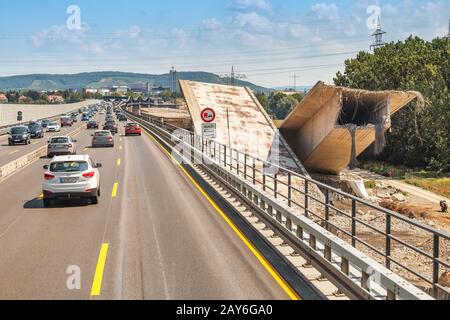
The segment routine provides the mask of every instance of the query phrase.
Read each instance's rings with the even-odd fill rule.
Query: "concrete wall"
[[[42,119],[48,117],[56,116],[60,114],[72,111],[99,102],[98,100],[89,100],[78,103],[71,104],[51,105],[47,105],[5,104],[0,104],[0,126],[3,126],[11,124],[17,123],[17,112],[22,110],[23,114],[23,120],[24,122],[36,119]]]

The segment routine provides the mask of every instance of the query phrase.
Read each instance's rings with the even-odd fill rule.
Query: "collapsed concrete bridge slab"
[[[287,118],[281,125],[280,130],[289,145],[308,171],[313,172],[338,174],[348,167],[352,161],[374,143],[376,152],[380,152],[384,145],[384,133],[391,128],[391,116],[417,98],[423,99],[420,93],[408,91],[379,91],[373,92],[326,85],[322,82],[318,82],[304,99],[298,104]]]
[[[217,136],[215,141],[268,162],[274,163],[298,173],[307,175],[306,170],[290,148],[252,92],[249,88],[196,82],[181,80],[180,87],[187,103],[193,122],[194,129],[197,134],[202,135],[202,126],[201,111],[207,108],[213,109],[216,114]]]

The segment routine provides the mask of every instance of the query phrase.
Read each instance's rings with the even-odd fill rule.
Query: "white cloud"
[[[244,29],[250,31],[262,33],[267,33],[271,32],[273,28],[272,24],[270,20],[264,16],[260,15],[255,12],[251,12],[249,13],[239,13],[235,15],[233,19],[233,23],[236,27]]]
[[[337,20],[339,17],[339,10],[336,4],[332,3],[333,4],[319,3],[313,6],[311,10],[315,14],[318,19],[325,20]]]
[[[255,10],[271,11],[272,7],[271,6],[268,2],[267,0],[233,0],[230,6],[233,10]]]
[[[66,25],[54,25],[46,29],[36,33],[32,37],[32,42],[35,47],[40,47],[47,43],[55,43],[64,42],[72,44],[77,44],[82,43],[89,28],[85,23],[79,30],[69,30]]]

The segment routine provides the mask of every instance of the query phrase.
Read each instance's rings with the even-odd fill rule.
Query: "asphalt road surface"
[[[288,294],[212,206],[179,168],[148,136],[136,137],[115,136],[115,148],[90,149],[90,131],[85,130],[78,135],[78,154],[90,154],[95,162],[101,162],[101,197],[98,205],[93,206],[82,202],[61,203],[52,208],[44,208],[40,197],[44,171],[42,166],[49,163],[49,159],[42,159],[0,183],[1,204],[0,223],[0,299],[225,299],[289,299]],[[75,279],[80,279],[81,289],[74,288]]]

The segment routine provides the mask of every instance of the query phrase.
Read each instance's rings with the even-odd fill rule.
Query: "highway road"
[[[147,134],[140,137],[115,136],[115,148],[101,149],[90,149],[90,132],[85,130],[78,135],[78,153],[89,153],[96,162],[103,163],[100,204],[94,206],[77,201],[58,204],[54,207],[45,209],[40,196],[44,171],[42,167],[50,161],[42,159],[0,183],[1,204],[0,223],[0,299],[259,299],[290,299],[289,292],[255,255],[246,243],[236,233],[186,175]],[[71,275],[67,273],[68,269],[80,271],[81,289],[68,288],[67,281]]]
[[[48,140],[53,136],[66,135],[73,131],[82,126],[86,126],[86,122],[78,122],[71,127],[67,127],[61,128],[61,132],[51,133],[45,132],[45,137],[41,139],[37,138],[35,139],[33,138],[30,145],[22,145],[8,146],[8,136],[6,135],[0,136],[0,167],[5,165],[41,147],[46,145]],[[60,121],[55,121],[58,123]]]

